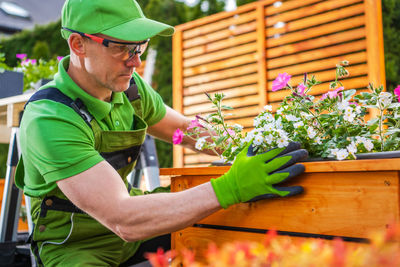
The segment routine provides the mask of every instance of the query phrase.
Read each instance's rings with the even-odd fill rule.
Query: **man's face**
[[[139,67],[141,64],[140,54],[132,55],[132,47],[136,46],[111,43],[109,43],[107,47],[90,39],[85,38],[88,47],[87,52],[87,56],[85,59],[85,66],[91,80],[95,83],[94,86],[103,91],[120,92],[124,91],[129,87],[129,83],[135,68]],[[119,42],[124,42],[123,40],[119,40],[114,38],[99,34],[95,36]]]

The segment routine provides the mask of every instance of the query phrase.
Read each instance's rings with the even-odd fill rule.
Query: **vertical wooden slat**
[[[383,32],[382,21],[381,0],[365,0],[365,9],[366,31],[367,49],[368,71],[368,78],[370,82],[374,83],[375,86],[379,86],[382,85],[386,88],[385,74],[384,51]]]
[[[368,71],[368,80],[376,87],[383,85],[386,90],[385,70],[384,55],[383,28],[382,21],[381,0],[365,0],[364,5],[365,5],[366,35],[367,49]],[[370,117],[378,117],[378,109],[370,109]]]
[[[182,42],[182,30],[177,29],[173,37],[173,95],[173,108],[177,111],[181,113],[183,112],[183,60],[182,49],[183,51]],[[183,147],[179,146],[173,146],[173,167],[182,167],[184,163],[184,156],[183,158],[184,152]]]
[[[267,96],[267,92],[266,57],[266,47],[265,42],[266,44],[265,35],[265,20],[264,3],[260,2],[256,7],[257,25],[256,32],[257,30],[257,38],[258,72],[258,79],[259,97],[260,101],[259,103],[260,111],[268,102]]]

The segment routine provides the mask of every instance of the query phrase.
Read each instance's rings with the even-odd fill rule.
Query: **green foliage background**
[[[41,58],[48,59],[69,54],[67,43],[60,35],[60,21],[43,26],[38,26],[31,30],[26,30],[14,35],[10,38],[0,40],[1,51],[5,53],[6,57],[6,63],[10,66],[15,66],[19,63],[15,57],[16,53],[27,53],[29,58]],[[202,12],[201,5],[208,0],[200,0],[194,7],[189,7],[181,2],[170,0],[137,0],[147,17],[155,19],[171,25],[177,25],[222,11],[225,5],[224,1],[218,0],[209,0],[209,9]],[[400,1],[396,0],[382,0],[382,5],[384,36],[387,88],[392,91],[400,82]],[[157,50],[156,70],[153,79],[154,87],[160,94],[168,105],[172,105],[172,38],[160,37],[156,37],[151,40],[151,46]],[[172,166],[172,160],[171,155],[172,145],[163,142],[157,141],[157,146],[159,161],[161,167],[168,167]],[[7,150],[7,145],[0,145],[0,177],[4,177],[5,169],[5,161]],[[238,6],[252,2],[254,0],[237,0]]]

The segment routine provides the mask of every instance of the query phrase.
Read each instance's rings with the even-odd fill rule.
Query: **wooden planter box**
[[[301,195],[288,198],[280,198],[235,205],[225,210],[221,210],[192,226],[172,234],[172,248],[180,250],[184,247],[194,249],[199,260],[210,242],[214,242],[218,245],[235,240],[247,240],[260,241],[264,240],[267,230],[272,229],[278,230],[278,234],[295,238],[314,237],[329,239],[340,237],[347,241],[360,242],[366,242],[371,231],[385,229],[388,223],[399,222],[399,191],[400,158],[392,159],[312,162],[304,163],[306,170],[304,174],[287,183],[287,185],[302,185],[306,191]],[[227,171],[230,167],[203,167],[201,168],[188,168],[162,169],[160,173],[171,177],[171,191],[175,192],[187,189],[208,181],[214,177],[218,177]]]

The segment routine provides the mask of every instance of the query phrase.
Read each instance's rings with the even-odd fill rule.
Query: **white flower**
[[[229,160],[226,159],[228,158],[222,155],[220,157],[224,164],[225,163]]]
[[[288,133],[286,131],[279,129],[276,130],[276,131],[281,138],[289,139],[288,138]]]
[[[353,142],[346,147],[349,153],[355,155],[353,154],[357,153],[357,147],[355,143]]]
[[[262,144],[264,140],[263,136],[261,134],[257,134],[254,138],[254,142],[253,140],[254,145],[258,146]]]
[[[340,110],[344,110],[349,106],[349,102],[347,101],[341,101],[343,102],[338,102],[337,104],[337,108]]]
[[[262,120],[258,117],[257,117],[255,118],[254,119],[253,126],[257,127],[261,124]]]
[[[337,149],[331,149],[331,154],[337,158],[338,160],[342,160],[348,157],[349,153],[348,153],[347,149],[339,149],[335,148]]]
[[[362,111],[361,106],[356,106],[356,110],[355,108],[357,114],[361,114]]]
[[[243,126],[239,124],[234,124],[233,127],[238,131],[242,131],[243,130]]]
[[[264,105],[264,110],[266,110],[270,112],[272,112],[272,106],[270,105],[266,105],[265,107]]]
[[[319,145],[323,144],[322,143],[321,139],[319,136],[315,138],[314,142]]]
[[[269,145],[273,142],[274,138],[270,133],[269,135],[264,138],[264,140],[268,143],[266,144],[270,144]]]
[[[277,109],[276,114],[281,115],[283,110],[282,106],[281,108]]]
[[[385,107],[391,104],[392,100],[392,94],[388,92],[381,92],[379,95],[379,99],[378,99],[381,104]]]
[[[283,127],[282,120],[280,117],[279,119],[275,121],[275,128],[278,129],[282,129]]]
[[[267,123],[269,124],[264,125],[263,129],[265,130],[263,131],[269,132],[273,131],[275,127],[276,126],[272,123]]]
[[[274,121],[274,119],[273,115],[269,113],[265,113],[264,118],[266,121]]]
[[[301,119],[293,115],[288,114],[287,116],[286,114],[286,119],[289,121],[294,121],[295,122],[300,120]]]
[[[352,108],[351,107],[347,107],[344,115],[344,120],[348,121],[349,122],[353,122],[354,118],[355,118],[356,114],[352,112]]]
[[[206,141],[206,137],[202,137],[198,139],[195,145],[195,148],[198,150],[202,150]]]
[[[367,139],[365,139],[365,142],[364,140],[363,144],[367,151],[371,151],[372,150],[374,146],[371,140]]]
[[[313,127],[309,127],[307,130],[308,137],[311,139],[312,139],[316,136],[317,132],[315,131]]]
[[[286,147],[289,143],[287,138],[281,138],[283,137],[279,138],[278,137],[277,144],[279,148],[281,148]]]
[[[300,113],[300,114],[303,118],[307,119],[311,119],[313,116],[310,114],[303,112]]]
[[[304,125],[303,121],[300,121],[295,123],[292,125],[296,128],[300,128],[298,127],[304,126]]]
[[[231,148],[231,153],[234,153],[238,148],[239,147],[235,146]]]
[[[349,154],[347,150],[345,149],[340,149],[336,154],[337,159],[339,160],[343,160],[347,158]]]

